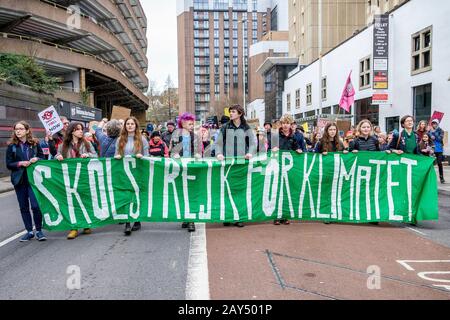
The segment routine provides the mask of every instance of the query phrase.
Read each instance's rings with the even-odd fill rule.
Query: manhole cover
[[[316,277],[316,274],[312,273],[306,273],[305,276],[308,277],[312,278]]]

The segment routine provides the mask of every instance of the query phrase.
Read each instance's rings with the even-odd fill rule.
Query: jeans
[[[38,204],[35,196],[29,183],[27,182],[23,182],[15,186],[15,189],[20,208],[20,210],[25,227],[28,232],[32,232],[33,228],[33,224],[31,215],[30,210],[30,202],[33,213],[33,217],[36,229],[36,231],[41,231],[42,227],[42,214]]]
[[[437,165],[438,165],[440,178],[442,178],[444,177],[442,161],[443,161],[443,153],[441,152],[437,152],[435,153],[436,157]]]

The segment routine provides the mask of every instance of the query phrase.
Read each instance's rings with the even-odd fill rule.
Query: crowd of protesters
[[[81,122],[69,122],[66,117],[60,117],[65,129],[53,135],[48,134],[41,142],[33,136],[30,126],[24,120],[14,124],[12,136],[6,154],[6,161],[17,196],[22,217],[27,233],[19,240],[24,242],[35,238],[40,241],[47,240],[42,231],[42,215],[28,179],[26,168],[37,161],[54,159],[60,161],[71,158],[112,158],[119,159],[129,156],[140,158],[150,156],[154,157],[191,158],[214,157],[221,162],[226,157],[236,157],[247,160],[261,153],[289,150],[301,154],[307,152],[319,153],[325,156],[331,152],[355,153],[363,151],[394,153],[400,155],[404,153],[415,154],[436,158],[441,183],[445,183],[442,164],[444,131],[439,127],[439,120],[432,120],[430,127],[426,121],[420,121],[415,131],[415,122],[412,116],[404,116],[400,122],[402,130],[390,132],[386,134],[368,120],[363,120],[344,134],[334,122],[328,122],[322,130],[317,129],[308,133],[302,126],[298,127],[291,115],[285,115],[276,123],[266,122],[262,128],[252,129],[246,121],[244,109],[238,104],[229,108],[230,117],[222,117],[220,126],[205,124],[200,128],[195,128],[195,116],[188,113],[181,114],[177,123],[170,121],[166,123],[164,132],[161,125],[153,127],[154,131],[141,130],[139,122],[134,116],[124,120],[104,119],[94,128],[85,129]],[[135,222],[132,227],[130,222],[126,222],[124,232],[126,236],[141,229],[141,222]],[[183,222],[181,226],[191,232],[195,232],[195,224],[191,222]],[[75,239],[78,235],[78,230],[71,230],[66,239]],[[289,219],[276,219],[274,225],[289,224]],[[90,234],[92,229],[84,229],[83,234]],[[235,222],[235,226],[244,227],[242,222]],[[224,222],[225,227],[232,224]],[[33,218],[36,234],[33,230]]]

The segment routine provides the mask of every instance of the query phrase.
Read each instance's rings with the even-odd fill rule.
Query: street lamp
[[[246,71],[245,56],[246,58],[245,51],[245,34],[244,25],[247,21],[247,19],[243,19],[238,22],[242,23],[242,40],[243,54],[243,106],[246,114],[247,114],[246,97]]]

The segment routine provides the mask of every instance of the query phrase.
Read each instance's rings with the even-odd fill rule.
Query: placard
[[[44,110],[37,115],[44,126],[46,130],[47,131],[51,133],[52,135],[60,131],[64,128],[64,126],[54,106],[50,106],[50,107]]]

